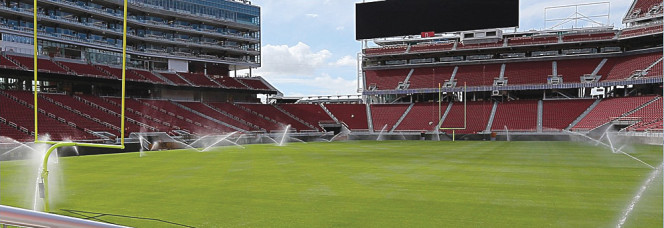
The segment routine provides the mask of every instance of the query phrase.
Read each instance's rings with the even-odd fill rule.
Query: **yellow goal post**
[[[442,109],[442,87],[440,83],[439,82],[438,89],[438,93],[439,97],[438,104],[438,110],[439,116],[438,118],[439,122],[437,126],[439,131],[440,130],[452,130],[452,140],[455,141],[455,131],[458,130],[463,130],[467,129],[467,87],[465,81],[464,84],[462,93],[464,109],[463,115],[464,117],[464,123],[463,127],[442,127],[442,114],[443,116]]]
[[[62,147],[71,147],[75,146],[114,149],[125,149],[125,106],[126,84],[126,69],[127,29],[127,24],[128,0],[123,0],[123,32],[122,55],[122,78],[121,83],[122,87],[121,92],[121,112],[120,135],[120,145],[87,143],[68,142],[56,141],[40,141],[38,131],[38,74],[38,13],[37,0],[33,0],[33,55],[33,72],[34,76],[33,83],[34,107],[34,142],[40,144],[48,144],[52,145],[47,151],[43,159],[41,176],[44,186],[44,209],[47,213],[49,209],[48,190],[48,170],[47,166],[50,155],[55,149]]]

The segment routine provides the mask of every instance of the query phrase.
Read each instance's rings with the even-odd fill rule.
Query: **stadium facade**
[[[296,104],[259,104],[256,94],[279,94],[278,90],[260,77],[239,77],[232,72],[260,66],[260,9],[247,2],[229,1],[171,1],[145,0],[130,2],[127,128],[130,133],[163,132],[175,137],[187,137],[234,132],[253,135],[283,131],[285,127],[304,136],[336,135],[345,128],[358,137],[372,137],[379,133],[400,139],[451,133],[439,128],[458,128],[455,133],[484,137],[493,132],[529,135],[564,135],[571,131],[590,133],[611,128],[629,134],[662,135],[662,2],[646,0],[636,0],[624,18],[625,29],[602,27],[503,33],[501,29],[462,32],[375,40],[379,47],[363,48],[360,80],[363,99],[317,99],[301,100]],[[48,133],[54,140],[114,141],[119,134],[119,59],[120,2],[108,1],[101,2],[40,1],[39,79],[40,133]],[[25,2],[5,1],[0,9],[2,41],[0,102],[4,108],[0,110],[0,135],[28,142],[33,136],[31,72],[30,5]]]
[[[127,65],[131,70],[127,77],[130,82],[130,94],[134,96],[150,96],[189,99],[203,97],[246,100],[258,93],[275,93],[274,89],[259,78],[253,78],[267,85],[248,86],[227,78],[237,70],[256,68],[260,66],[260,8],[247,1],[221,1],[129,0],[127,38]],[[123,1],[90,1],[49,0],[38,2],[38,52],[40,60],[38,64],[42,86],[50,88],[54,91],[73,93],[82,92],[114,95],[118,85],[117,81],[121,62],[123,27]],[[0,5],[0,31],[2,35],[3,67],[20,71],[31,70],[32,64],[30,59],[33,54],[32,26],[33,12],[32,1],[8,1]],[[8,85],[26,88],[32,84],[19,78],[6,77],[4,81]],[[226,96],[219,96],[220,89],[238,90],[234,94],[224,90]],[[7,73],[2,76],[22,75],[18,71]],[[201,87],[206,93],[197,92],[192,87]]]

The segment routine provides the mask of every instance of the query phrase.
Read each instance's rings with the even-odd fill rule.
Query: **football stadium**
[[[519,0],[483,1],[392,0],[350,3],[356,8],[357,73],[357,94],[289,98],[269,80],[252,72],[262,67],[262,7],[247,0],[33,0],[4,0],[0,8],[0,223],[5,227],[631,227],[660,227],[663,223],[663,163],[664,113],[663,2],[651,0],[634,0],[625,12],[620,12],[622,27],[600,21],[610,13],[587,14],[579,8],[603,9],[611,2],[590,2],[544,8],[549,29],[519,30]],[[556,18],[556,10],[574,13]],[[470,9],[478,17],[467,18]]]

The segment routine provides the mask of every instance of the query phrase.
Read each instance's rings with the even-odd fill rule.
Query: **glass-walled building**
[[[127,42],[129,66],[150,70],[206,73],[211,70],[217,74],[225,74],[220,72],[260,67],[260,8],[247,1],[232,0],[129,0]],[[122,37],[123,1],[107,0],[98,1],[82,0],[40,0],[38,4],[39,20],[37,27],[39,32],[38,53],[45,57],[81,60],[92,64],[115,65],[120,64],[121,59]],[[5,53],[32,54],[33,50],[32,39],[32,0],[3,0],[0,9],[0,30],[1,36],[0,46]]]

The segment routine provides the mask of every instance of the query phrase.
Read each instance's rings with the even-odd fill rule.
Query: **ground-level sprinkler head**
[[[44,182],[42,181],[38,183],[39,195],[41,199],[45,199],[44,186]]]

